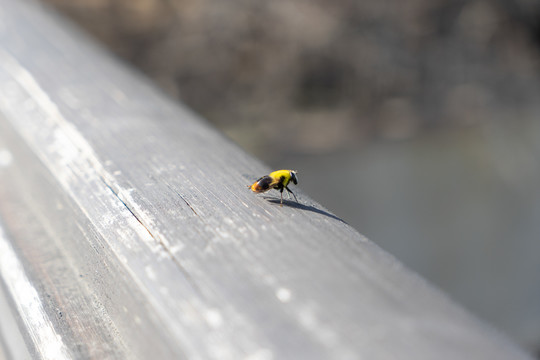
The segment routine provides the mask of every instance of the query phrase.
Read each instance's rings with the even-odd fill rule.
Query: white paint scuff
[[[37,350],[43,359],[60,360],[71,358],[61,336],[55,330],[44,308],[37,291],[26,275],[24,268],[7,238],[1,226],[0,229],[0,274],[12,299],[18,313],[22,319]]]
[[[281,302],[286,303],[290,301],[292,295],[290,290],[282,287],[283,288],[279,288],[276,292],[276,296]]]
[[[13,157],[10,151],[6,149],[0,149],[0,168],[4,167],[8,167],[12,163],[13,159]]]
[[[219,310],[217,309],[208,309],[205,314],[205,318],[207,322],[213,329],[217,329],[223,325],[223,318]]]

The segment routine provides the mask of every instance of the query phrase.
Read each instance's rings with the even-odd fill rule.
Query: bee
[[[298,182],[297,171],[291,170],[278,170],[273,172],[268,175],[262,177],[250,186],[251,190],[256,193],[263,193],[272,189],[280,190],[281,198],[280,207],[283,203],[283,189],[287,190],[288,194],[292,194],[297,202],[298,202],[295,194],[288,188],[288,184],[292,181],[296,186]]]

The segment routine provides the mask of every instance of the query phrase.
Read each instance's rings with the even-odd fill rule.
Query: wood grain
[[[3,287],[33,358],[234,359],[264,360],[275,359],[528,359],[527,355],[498,333],[468,314],[357,232],[297,189],[298,203],[287,201],[279,207],[279,194],[253,195],[246,186],[270,170],[209,126],[204,120],[160,93],[140,75],[108,55],[63,20],[32,2],[0,0],[0,155],[0,246],[5,250],[0,273]]]

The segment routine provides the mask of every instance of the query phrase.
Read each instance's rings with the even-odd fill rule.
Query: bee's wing
[[[271,176],[267,176],[263,178],[264,182],[268,184],[269,189],[270,189],[274,186],[278,184],[281,180],[280,178],[270,177]]]
[[[279,182],[279,180],[267,175],[263,177],[258,180],[251,186],[251,190],[258,193],[263,192],[265,192],[269,190],[275,185]]]

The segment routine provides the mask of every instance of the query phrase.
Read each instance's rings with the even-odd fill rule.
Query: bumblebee
[[[280,190],[281,196],[281,200],[280,204],[282,207],[283,201],[283,189],[287,190],[288,193],[292,194],[297,202],[298,202],[295,194],[288,188],[288,184],[292,181],[296,186],[298,182],[297,172],[293,170],[280,170],[272,172],[268,175],[262,177],[250,186],[251,190],[256,193],[263,193],[272,189]]]

